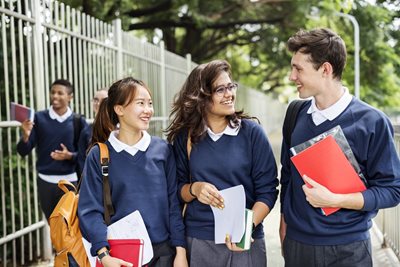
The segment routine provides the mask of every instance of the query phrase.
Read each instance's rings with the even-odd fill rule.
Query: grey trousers
[[[264,239],[255,239],[251,246],[250,250],[242,252],[233,252],[227,249],[226,244],[215,244],[214,241],[208,240],[203,240],[187,237],[187,247],[188,259],[190,267],[262,267],[266,267],[267,263],[265,241]]]
[[[298,267],[302,266],[313,267],[372,267],[371,244],[371,240],[369,239],[348,244],[343,245],[323,246],[317,246],[307,245],[285,237],[283,244],[283,251],[285,262],[285,267]]]

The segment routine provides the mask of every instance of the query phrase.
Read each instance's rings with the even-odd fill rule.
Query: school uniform
[[[82,130],[82,131],[79,138],[78,145],[78,149],[77,162],[78,166],[79,174],[81,174],[83,170],[86,158],[87,150],[88,150],[92,135],[92,123]]]
[[[28,140],[26,143],[21,139],[17,145],[17,152],[22,156],[26,156],[36,147],[37,158],[36,167],[38,174],[38,194],[42,210],[45,214],[46,218],[49,218],[54,208],[63,194],[63,192],[58,188],[57,184],[59,180],[64,179],[73,182],[77,182],[77,174],[75,174],[77,154],[77,148],[74,147],[74,127],[73,122],[74,118],[74,114],[69,107],[66,113],[60,116],[51,107],[47,110],[36,112],[34,118],[34,125]],[[50,155],[54,150],[62,150],[61,143],[65,145],[70,152],[74,155],[71,160],[53,160]],[[84,127],[87,125],[85,119],[82,117],[80,122]]]
[[[192,178],[191,182],[207,182],[212,184],[219,190],[239,185],[243,185],[246,197],[246,208],[251,209],[256,202],[262,202],[272,209],[275,203],[278,192],[276,188],[278,184],[276,166],[271,147],[265,134],[260,125],[251,120],[243,119],[238,127],[233,129],[228,126],[222,134],[214,134],[209,128],[204,138],[198,144],[192,144],[192,148],[189,162],[186,149],[187,139],[187,132],[183,131],[177,136],[173,146],[177,162],[178,190],[179,193],[184,185],[190,183],[190,175]],[[243,252],[233,252],[228,250],[224,244],[214,245],[214,217],[210,206],[202,203],[195,199],[188,203],[185,215],[186,234],[188,238],[188,249],[191,266],[266,266],[266,258],[263,225],[259,224],[254,231],[252,236],[255,240],[250,250]],[[220,255],[216,258],[208,256],[216,253]]]
[[[165,141],[157,137],[151,136],[146,132],[140,141],[133,146],[128,146],[117,139],[115,135],[118,131],[113,131],[106,143],[108,147],[110,156],[109,171],[109,177],[112,201],[115,213],[111,218],[111,224],[116,221],[137,210],[141,213],[154,248],[165,242],[172,247],[180,246],[185,247],[184,229],[179,202],[177,196],[176,167],[172,149]],[[101,247],[109,247],[107,240],[107,227],[104,222],[103,189],[99,150],[98,146],[94,146],[90,151],[87,157],[83,173],[78,210],[78,214],[80,221],[80,226],[83,236],[90,241],[92,245],[91,252],[94,257]]]
[[[295,266],[301,264],[305,266],[372,266],[369,230],[372,225],[372,220],[380,209],[392,207],[398,204],[400,200],[400,162],[396,152],[393,137],[393,129],[388,118],[380,111],[353,97],[346,91],[339,101],[327,109],[322,111],[317,110],[314,99],[305,103],[298,114],[297,122],[291,137],[291,146],[296,146],[336,126],[340,125],[367,182],[367,189],[362,193],[364,200],[364,207],[360,210],[342,209],[328,216],[322,215],[319,208],[314,208],[307,202],[302,187],[304,183],[298,172],[290,160],[289,147],[283,142],[281,160],[282,164],[281,177],[281,210],[287,224],[286,238],[284,242],[284,250],[286,266]]]

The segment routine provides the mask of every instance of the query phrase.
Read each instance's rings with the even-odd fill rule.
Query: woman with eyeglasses
[[[261,126],[241,111],[236,111],[234,107],[238,85],[232,81],[230,66],[225,60],[215,60],[205,64],[200,65],[193,70],[185,82],[174,102],[171,114],[172,122],[167,131],[168,141],[173,143],[177,166],[178,191],[181,201],[188,204],[185,215],[188,259],[191,267],[202,266],[266,266],[266,252],[262,222],[273,207],[277,197],[277,188],[278,183],[276,166],[271,147]],[[227,236],[226,244],[215,244],[214,237],[214,217],[210,206],[224,209],[224,201],[218,191],[238,185],[244,185],[246,197],[246,208],[254,210],[253,231],[253,242],[250,249],[245,251],[238,247]],[[192,149],[189,156],[187,146],[191,144]]]

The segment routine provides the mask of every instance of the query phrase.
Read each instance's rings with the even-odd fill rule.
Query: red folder
[[[33,111],[31,108],[12,102],[10,104],[11,113],[10,111],[11,120],[15,120],[21,122],[21,123],[26,120],[29,119],[31,119],[32,121],[33,115]]]
[[[329,136],[318,142],[291,158],[291,159],[301,176],[306,175],[320,184],[324,186],[334,193],[340,193],[342,194],[360,192],[366,190],[366,187],[354,169],[333,137],[330,134]],[[322,208],[323,213],[327,216],[339,210],[339,208]]]
[[[143,253],[144,243],[142,239],[109,239],[108,242],[110,246],[110,255],[128,262],[132,263],[134,267],[141,267],[143,259]],[[97,259],[96,263],[96,267],[104,266]]]

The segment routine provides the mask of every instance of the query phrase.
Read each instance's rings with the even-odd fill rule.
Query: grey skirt
[[[264,238],[260,239],[255,239],[251,246],[250,250],[242,252],[235,252],[228,250],[225,244],[215,244],[214,241],[208,240],[203,240],[195,238],[187,237],[187,256],[190,267],[202,267],[206,266],[215,267],[267,267],[267,260],[265,242]]]

